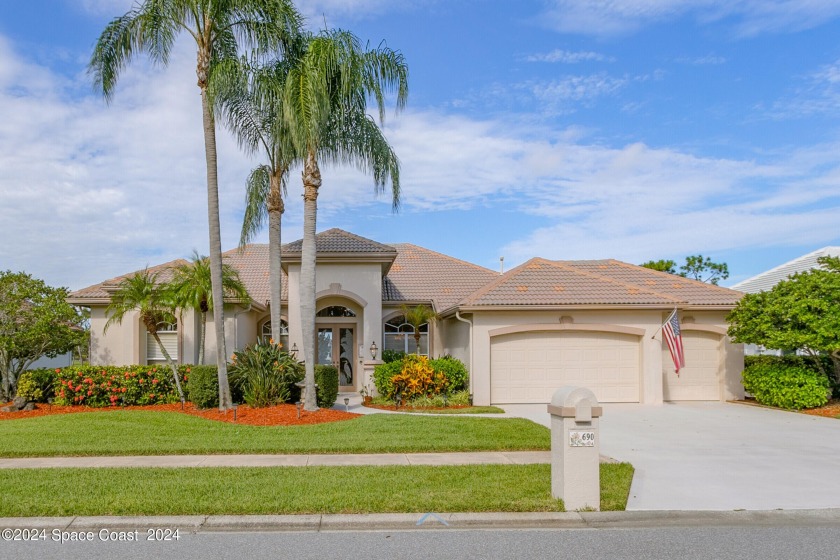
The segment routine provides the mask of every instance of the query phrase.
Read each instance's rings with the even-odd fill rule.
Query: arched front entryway
[[[318,302],[316,317],[316,364],[323,365],[334,365],[339,371],[339,391],[355,391],[357,384],[358,373],[357,368],[358,361],[357,350],[358,342],[361,330],[362,308],[354,302],[343,298],[329,297]]]

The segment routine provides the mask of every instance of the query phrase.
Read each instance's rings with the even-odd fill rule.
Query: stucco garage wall
[[[104,306],[92,306],[90,321],[91,345],[90,360],[93,365],[124,365],[140,363],[141,354],[145,358],[145,328],[140,324],[138,314],[134,312],[128,313],[124,318],[121,324],[117,323],[111,325],[106,332],[104,328],[107,318]],[[139,335],[143,332],[143,338]]]
[[[507,328],[534,325],[534,330],[563,329],[574,333],[578,325],[601,325],[618,328],[626,328],[639,333],[639,376],[640,402],[648,404],[663,403],[663,345],[658,330],[669,312],[659,310],[631,309],[620,310],[509,311],[478,311],[474,313],[473,351],[474,366],[471,371],[476,404],[485,405],[491,403],[491,333]],[[743,355],[739,345],[733,345],[725,339],[722,349],[724,353],[722,359],[726,373],[724,398],[737,398],[743,359]],[[725,312],[707,312],[685,313],[687,321],[685,328],[713,329],[719,331],[725,328]]]
[[[440,351],[435,351],[435,357],[448,354],[460,360],[466,365],[468,370],[471,368],[469,346],[469,335],[470,325],[454,318],[454,316],[437,322],[440,333]]]

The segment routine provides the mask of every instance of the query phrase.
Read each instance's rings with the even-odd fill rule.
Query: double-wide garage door
[[[586,331],[582,332],[569,331],[547,332],[540,331],[503,335],[491,339],[491,403],[547,403],[558,388],[568,384],[591,388],[600,402],[639,402],[640,388],[640,341],[638,336],[615,333]]]

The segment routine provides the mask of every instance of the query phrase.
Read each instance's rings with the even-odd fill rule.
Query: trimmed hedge
[[[55,369],[56,379],[54,386],[56,396],[54,402],[58,405],[81,405],[97,407],[156,404],[178,402],[179,399],[170,368],[164,365],[101,366],[84,365]],[[191,366],[183,365],[178,368],[182,383],[187,383]]]
[[[822,406],[827,403],[830,390],[829,379],[823,374],[805,366],[788,364],[781,360],[757,360],[746,367],[743,372],[742,377],[745,389],[753,395],[759,403],[782,408],[793,409],[812,408]]]
[[[188,400],[196,407],[204,409],[218,407],[219,401],[219,395],[218,370],[216,365],[195,365],[187,368],[188,380],[186,387],[186,392]]]
[[[429,363],[435,372],[443,372],[447,377],[449,384],[447,390],[448,393],[464,390],[468,388],[469,374],[464,363],[448,354],[439,358],[431,360]]]
[[[339,387],[339,380],[338,369],[331,365],[315,365],[315,382],[317,386],[316,395],[317,405],[322,408],[331,408],[335,403],[338,397]]]

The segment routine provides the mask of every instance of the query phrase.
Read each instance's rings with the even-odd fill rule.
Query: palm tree
[[[123,279],[119,284],[116,291],[112,294],[110,303],[106,309],[106,313],[109,317],[104,327],[104,333],[114,323],[121,324],[126,315],[134,311],[138,311],[141,321],[157,344],[171,370],[181,401],[185,399],[179,378],[177,367],[162,342],[158,333],[159,325],[163,323],[175,323],[174,306],[167,285],[159,283],[159,273],[153,273],[147,268]]]
[[[173,272],[173,279],[169,286],[174,304],[180,309],[193,309],[201,312],[198,363],[203,366],[206,332],[206,321],[207,313],[214,308],[212,296],[212,289],[210,265],[208,257],[200,255],[197,251],[193,252],[191,262],[177,266]],[[225,296],[236,299],[245,305],[249,304],[251,299],[239,276],[238,271],[228,264],[223,263],[222,283]]]
[[[299,34],[301,18],[290,0],[143,0],[127,13],[111,21],[99,37],[89,64],[89,72],[107,100],[111,100],[120,73],[136,54],[146,52],[155,63],[167,65],[176,37],[184,30],[196,41],[197,53],[196,75],[201,96],[207,175],[209,240],[212,294],[216,301],[223,300],[221,242],[219,210],[215,123],[207,88],[214,66],[219,60],[235,57],[238,45],[255,49],[257,54],[273,53],[284,48],[285,42]],[[214,323],[216,338],[220,410],[228,409],[232,404],[227,376],[223,305],[214,307]]]
[[[385,94],[396,92],[397,109],[403,109],[407,96],[407,67],[401,54],[383,46],[371,50],[361,47],[359,40],[350,32],[339,30],[326,30],[308,39],[306,51],[290,69],[285,87],[283,107],[295,144],[303,155],[304,217],[300,293],[306,392],[305,410],[317,410],[314,385],[315,333],[315,237],[318,190],[322,184],[318,160],[345,164],[350,163],[365,171],[373,172],[376,193],[383,192],[387,180],[391,179],[393,209],[399,205],[399,165],[396,156],[373,121],[366,116],[368,96],[374,97],[379,109],[380,122],[384,121]]]
[[[262,152],[267,162],[253,169],[248,178],[246,188],[246,206],[240,238],[240,248],[244,247],[263,227],[267,218],[269,227],[269,272],[270,320],[273,340],[279,341],[281,337],[281,300],[282,288],[281,255],[282,239],[281,234],[282,216],[285,210],[284,199],[289,169],[302,160],[293,142],[283,116],[281,95],[290,66],[297,57],[289,52],[286,58],[263,67],[255,67],[244,60],[226,60],[211,82],[211,90],[220,114],[224,116],[227,126],[236,136],[241,148],[250,154]]]
[[[406,323],[410,324],[414,330],[414,337],[416,344],[416,354],[420,354],[420,342],[421,338],[420,327],[437,316],[433,309],[426,305],[420,304],[412,308],[405,305],[401,308],[405,318]]]

